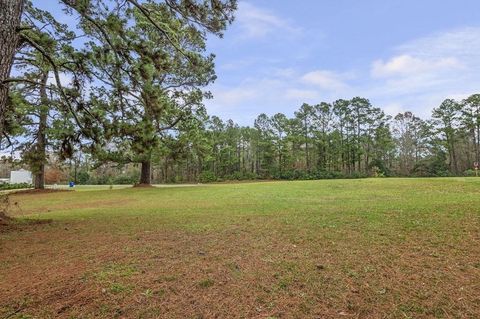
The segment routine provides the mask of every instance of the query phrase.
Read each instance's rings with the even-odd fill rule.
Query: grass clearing
[[[136,318],[319,318],[479,318],[480,312],[480,178],[440,178],[436,179],[369,179],[222,184],[169,188],[76,189],[72,192],[12,195],[12,199],[19,204],[12,208],[12,213],[21,219],[17,228],[0,232],[0,319],[15,311],[11,318]],[[28,222],[32,220],[52,220],[48,223]]]

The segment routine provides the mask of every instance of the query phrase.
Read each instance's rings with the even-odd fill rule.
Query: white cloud
[[[240,60],[230,63],[226,63],[219,66],[218,68],[225,71],[233,71],[240,70],[246,68],[250,66],[254,63],[252,60]]]
[[[456,93],[454,94],[450,94],[446,96],[445,95],[445,99],[453,99],[459,101],[466,99],[471,95],[473,94],[469,93]]]
[[[257,7],[248,2],[240,2],[238,11],[236,17],[236,22],[242,30],[242,38],[262,38],[274,32],[282,32],[284,36],[285,33],[292,34],[298,34],[302,29],[293,26],[289,20],[281,18],[266,10]]]
[[[318,93],[313,90],[303,89],[304,85],[298,81],[298,77],[282,77],[273,73],[263,77],[255,78],[249,78],[236,85],[228,86],[222,86],[214,85],[211,89],[214,99],[206,101],[206,103],[209,113],[217,115],[224,119],[232,118],[238,123],[242,125],[250,125],[259,114],[264,112],[270,114],[281,112],[289,115],[293,115],[293,110],[304,102],[316,102],[319,98]],[[288,71],[285,75],[290,75]]]
[[[273,114],[281,112],[289,116],[304,102],[310,103],[329,102],[339,98],[350,98],[354,96],[363,96],[370,99],[375,106],[383,108],[386,113],[395,116],[398,112],[412,111],[418,116],[426,118],[431,115],[431,110],[439,105],[446,98],[455,98],[460,100],[480,90],[480,28],[465,28],[457,30],[445,32],[414,40],[394,48],[389,56],[376,59],[362,68],[344,71],[336,70],[315,69],[306,71],[294,66],[295,61],[270,63],[255,63],[255,72],[241,82],[227,86],[214,86],[212,89],[215,99],[207,102],[209,112],[225,118],[232,118],[240,124],[251,124],[259,113]]]
[[[344,90],[348,86],[344,81],[344,76],[340,74],[330,71],[322,70],[313,71],[305,74],[301,79],[306,84],[314,85],[322,89],[332,91]]]
[[[280,78],[286,78],[291,79],[295,77],[297,73],[295,69],[291,68],[278,68],[273,70],[273,75]]]
[[[397,47],[397,51],[404,52],[409,52],[416,56],[434,58],[449,56],[454,56],[461,59],[462,61],[466,60],[477,59],[480,51],[480,27],[466,27],[460,29],[452,30],[417,39]]]
[[[237,106],[239,104],[246,102],[255,98],[259,95],[254,88],[240,87],[237,88],[218,88],[214,90],[214,96],[216,104],[221,105],[227,107]]]
[[[364,95],[370,97],[373,102],[390,112],[410,110],[423,117],[429,117],[433,108],[438,106],[445,98],[456,98],[460,100],[478,91],[480,87],[480,28],[473,28],[469,27],[436,34],[416,39],[395,48],[392,56],[383,60],[377,60],[372,63],[370,71],[371,78],[363,87],[357,88]]]
[[[392,104],[387,104],[382,107],[382,108],[386,114],[394,116],[398,114],[399,113],[407,111],[407,108],[403,105],[399,103],[390,103]]]
[[[443,71],[462,68],[463,66],[457,58],[453,57],[447,57],[435,59],[424,59],[407,54],[403,54],[394,57],[387,61],[379,60],[373,62],[371,73],[373,77],[411,76],[414,76],[431,72]]]
[[[319,92],[314,90],[299,89],[291,88],[293,89],[288,89],[285,94],[285,97],[292,100],[306,102],[312,102],[314,103],[319,101],[320,97],[320,96]]]

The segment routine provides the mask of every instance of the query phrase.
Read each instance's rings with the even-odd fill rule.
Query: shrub
[[[379,167],[375,166],[374,166],[370,168],[371,172],[371,176],[374,177],[385,177],[385,175]]]
[[[17,189],[32,188],[33,186],[33,185],[26,183],[18,183],[16,184],[0,184],[0,190],[12,190]]]
[[[351,174],[347,176],[347,178],[356,179],[369,177],[366,174],[358,172],[352,172]]]
[[[217,177],[213,172],[209,171],[202,171],[199,177],[199,181],[202,183],[208,183],[217,181]]]
[[[84,185],[88,183],[90,179],[90,176],[88,172],[86,171],[79,171],[77,175],[77,184],[82,185]]]
[[[250,172],[245,172],[247,173],[243,173],[243,178],[246,180],[254,180],[259,178],[256,173]]]
[[[229,175],[224,176],[223,178],[226,180],[253,180],[258,178],[258,177],[255,173],[245,172],[236,172]]]
[[[111,184],[124,185],[134,184],[138,182],[139,178],[139,176],[138,176],[134,174],[130,175],[122,175],[114,177],[111,181]]]
[[[279,172],[273,176],[274,179],[289,180],[308,180],[331,179],[342,179],[349,178],[353,179],[360,178],[364,178],[368,177],[367,174],[356,172],[349,174],[345,174],[341,172],[337,171],[329,171],[321,170],[310,172],[302,170],[289,170],[285,171]]]
[[[88,184],[95,185],[105,185],[112,184],[112,180],[109,176],[105,175],[99,175],[98,177],[92,176],[91,177],[88,182]]]
[[[476,174],[475,170],[469,169],[465,171],[463,175],[467,177],[477,176],[476,175]]]
[[[339,179],[347,177],[342,172],[336,171],[326,171],[320,170],[315,173],[315,179]]]
[[[323,170],[313,171],[309,171],[298,169],[281,170],[276,170],[270,175],[263,174],[259,175],[254,173],[238,172],[219,177],[216,176],[210,171],[201,172],[199,180],[204,183],[219,181],[245,180],[266,179],[270,178],[278,180],[308,180],[331,179],[348,179],[365,178],[369,175],[365,173],[354,172],[350,174],[345,174],[338,171],[327,171]],[[381,171],[378,175],[384,176]]]

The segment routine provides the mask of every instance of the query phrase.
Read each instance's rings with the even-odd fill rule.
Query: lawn
[[[169,188],[78,189],[70,192],[11,195],[11,214],[20,217],[14,226],[0,230],[0,318],[480,318],[480,178],[377,179],[273,182],[205,185]]]

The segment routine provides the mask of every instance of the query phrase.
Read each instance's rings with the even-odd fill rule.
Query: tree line
[[[200,181],[210,181],[240,179],[308,179],[380,176],[456,176],[473,175],[474,163],[480,161],[480,94],[475,94],[462,101],[447,99],[432,111],[431,119],[424,120],[409,112],[400,113],[393,117],[387,115],[379,108],[373,106],[368,99],[357,97],[350,100],[341,99],[330,103],[323,102],[315,105],[303,104],[290,118],[280,112],[271,116],[260,114],[255,120],[253,126],[240,126],[231,120],[225,121],[215,116],[197,121],[195,128],[183,131],[169,137],[155,155],[155,179],[159,182]]]
[[[26,0],[0,0],[0,143],[2,148],[21,154],[22,162],[33,171],[36,188],[44,188],[46,167],[55,162],[57,166],[67,166],[72,173],[67,178],[87,182],[106,183],[120,180],[144,184],[155,182],[201,182],[236,179],[302,179],[377,176],[441,176],[471,174],[473,163],[480,161],[480,95],[473,95],[463,101],[448,99],[434,109],[430,119],[421,119],[408,111],[392,118],[364,98],[358,97],[313,105],[304,104],[290,117],[280,113],[272,115],[260,114],[251,126],[243,126],[207,114],[203,101],[213,97],[205,88],[215,80],[214,55],[206,50],[208,35],[221,36],[234,18],[236,0],[163,0],[149,1],[127,0],[59,0],[63,13],[73,17],[77,24],[73,26],[60,23],[51,12],[39,9]]]
[[[475,94],[462,101],[447,99],[432,111],[432,117],[426,121],[409,112],[400,113],[393,117],[386,114],[379,108],[372,106],[368,99],[357,97],[350,100],[338,100],[331,103],[323,102],[315,105],[303,104],[291,118],[281,113],[272,115],[260,114],[251,126],[241,126],[230,120],[225,121],[215,116],[200,114],[179,126],[175,132],[164,137],[159,145],[152,149],[151,180],[156,183],[197,182],[262,179],[311,179],[377,177],[399,176],[403,177],[474,176],[474,162],[480,162],[479,134],[480,130],[480,94]],[[96,154],[77,152],[74,157],[62,165],[57,160],[57,179],[64,172],[63,179],[83,184],[129,184],[138,183],[141,173],[139,164],[108,161],[99,162]]]

